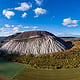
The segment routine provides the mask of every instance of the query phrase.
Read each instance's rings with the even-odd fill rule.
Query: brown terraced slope
[[[71,45],[67,43],[61,39],[57,37],[51,33],[50,33],[46,31],[28,31],[21,33],[16,36],[13,38],[11,39],[10,37],[10,41],[6,43],[2,46],[0,50],[5,51],[9,53],[21,53],[25,54],[29,53],[34,54],[45,54],[55,52],[63,51],[67,49],[71,48]]]

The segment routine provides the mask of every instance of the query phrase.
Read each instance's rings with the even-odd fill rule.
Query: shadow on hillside
[[[0,63],[12,62],[16,62],[16,58],[20,55],[18,54],[14,54],[10,52],[9,54],[8,51],[4,50],[1,51],[0,49]],[[15,53],[16,53],[16,52],[15,51]]]
[[[69,49],[70,49],[75,45],[70,41],[66,41],[68,48]]]
[[[5,54],[0,52],[0,63],[2,63],[11,62],[9,61],[5,58]]]
[[[2,57],[0,57],[0,63],[4,63],[9,62],[11,61],[6,60]]]

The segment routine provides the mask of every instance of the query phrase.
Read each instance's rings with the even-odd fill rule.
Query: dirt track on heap
[[[0,80],[10,80],[10,79],[5,77],[1,75],[0,76]]]

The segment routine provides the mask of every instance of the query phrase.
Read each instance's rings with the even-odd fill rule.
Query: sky
[[[48,31],[52,33],[57,36],[74,36],[72,37],[76,36],[80,36],[80,0],[0,0],[0,36],[7,36],[20,32],[26,31],[39,30]]]

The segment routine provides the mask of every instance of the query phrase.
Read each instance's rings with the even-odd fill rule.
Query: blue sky
[[[6,36],[19,32],[34,30],[43,30],[48,31],[56,35],[57,36],[79,36],[80,34],[80,1],[78,0],[0,0],[0,36]]]

